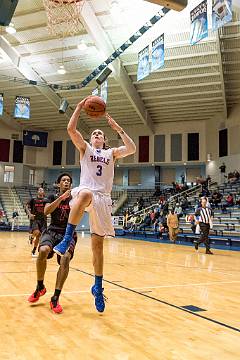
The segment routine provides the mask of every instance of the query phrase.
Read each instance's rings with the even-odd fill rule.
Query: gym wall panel
[[[199,159],[199,133],[188,133],[188,158],[187,156],[188,161],[198,161]]]
[[[22,142],[23,141],[18,140],[14,140],[13,149],[13,162],[18,163],[23,163],[23,147],[24,149]]]
[[[219,157],[229,156],[228,155],[228,129],[221,129],[223,130],[219,130]]]
[[[182,134],[171,134],[171,161],[181,161],[182,159]]]
[[[62,141],[54,141],[53,144],[53,165],[61,165],[62,161]]]
[[[113,183],[115,185],[122,186],[123,184],[123,169],[115,168],[115,173]]]
[[[76,149],[74,144],[73,144],[71,140],[67,140],[66,145],[66,165],[75,165],[75,149]]]
[[[201,176],[201,168],[196,167],[194,168],[187,168],[186,170],[186,174],[187,182],[196,182],[196,178]]]
[[[30,164],[34,165],[36,164],[36,160],[37,150],[36,148],[32,147],[25,146],[24,148],[26,152],[26,156],[25,158],[26,164]]]
[[[122,161],[123,164],[127,164],[134,163],[134,154],[133,154],[131,155],[130,155],[126,157],[123,158]]]
[[[176,169],[174,168],[167,168],[161,167],[161,182],[165,183],[170,184],[173,182],[175,182],[176,178]]]
[[[165,160],[165,135],[155,135],[154,138],[154,162],[164,162]]]
[[[130,186],[135,185],[139,185],[137,184],[141,183],[141,171],[138,169],[129,169],[128,176],[128,185]]]
[[[229,141],[230,151],[230,155],[239,154],[240,152],[239,140],[240,138],[240,126],[238,125],[237,125],[229,128]]]
[[[139,136],[139,162],[149,162],[149,136]]]
[[[10,143],[10,140],[8,139],[0,139],[0,161],[7,162],[9,162]]]

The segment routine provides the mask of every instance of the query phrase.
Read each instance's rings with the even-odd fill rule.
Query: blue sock
[[[66,241],[70,243],[72,239],[74,231],[75,231],[76,225],[75,225],[68,223],[66,228],[64,237],[64,241]]]
[[[95,275],[95,285],[100,288],[102,288],[102,284],[103,276],[99,276]]]

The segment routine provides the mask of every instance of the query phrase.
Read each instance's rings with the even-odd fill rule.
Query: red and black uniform
[[[34,230],[38,230],[42,233],[47,227],[47,218],[44,214],[44,209],[45,205],[48,201],[48,199],[47,198],[43,198],[35,197],[37,198],[32,198],[28,203],[29,208],[30,206],[30,210],[31,214],[35,215],[34,220],[30,220],[30,229],[32,233]]]
[[[52,250],[55,246],[62,241],[65,233],[66,226],[67,226],[70,209],[69,203],[72,197],[70,197],[60,202],[62,203],[51,213],[51,222],[47,229],[43,232],[40,241],[39,247],[45,245],[49,246]],[[73,238],[70,244],[68,251],[71,255],[71,259],[73,258],[74,252],[75,247],[77,242],[77,235],[75,231],[73,237]],[[59,197],[55,195],[49,195],[47,203],[51,203]],[[54,253],[55,252],[51,251],[48,256],[48,259],[53,257]],[[60,263],[60,257],[58,254],[58,263]]]

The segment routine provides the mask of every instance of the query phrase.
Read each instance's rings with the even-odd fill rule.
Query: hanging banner
[[[20,96],[16,96],[15,103],[14,114],[14,118],[25,119],[30,119],[30,98],[28,97]]]
[[[107,103],[108,91],[108,82],[107,80],[105,81],[101,84],[100,91],[100,97],[105,101],[103,102]]]
[[[155,71],[163,66],[164,66],[164,34],[163,34],[160,36],[152,42],[152,66],[151,70],[154,71]]]
[[[139,52],[138,57],[138,66],[137,77],[137,81],[139,81],[148,76],[150,71],[149,60],[149,46],[148,46]]]
[[[99,91],[98,88],[98,87],[94,88],[92,91],[92,95],[94,96],[98,96]]]
[[[208,29],[207,8],[207,0],[205,0],[202,2],[190,12],[191,25],[190,28],[190,44],[193,45],[202,39],[208,36]]]
[[[0,93],[0,116],[4,115],[3,114],[3,93]]]
[[[29,146],[40,147],[47,147],[48,132],[36,131],[24,130],[23,133],[23,145]]]
[[[216,30],[232,20],[232,0],[212,0],[212,30]]]

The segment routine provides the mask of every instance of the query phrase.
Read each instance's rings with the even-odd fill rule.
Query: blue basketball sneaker
[[[91,289],[92,294],[95,298],[95,306],[98,312],[104,312],[105,307],[105,303],[106,299],[107,299],[103,293],[104,289],[99,287],[95,285],[93,285]]]
[[[69,240],[68,237],[64,237],[64,239],[57,245],[53,248],[53,251],[59,255],[62,256],[65,254],[69,247],[71,242],[71,237]]]

